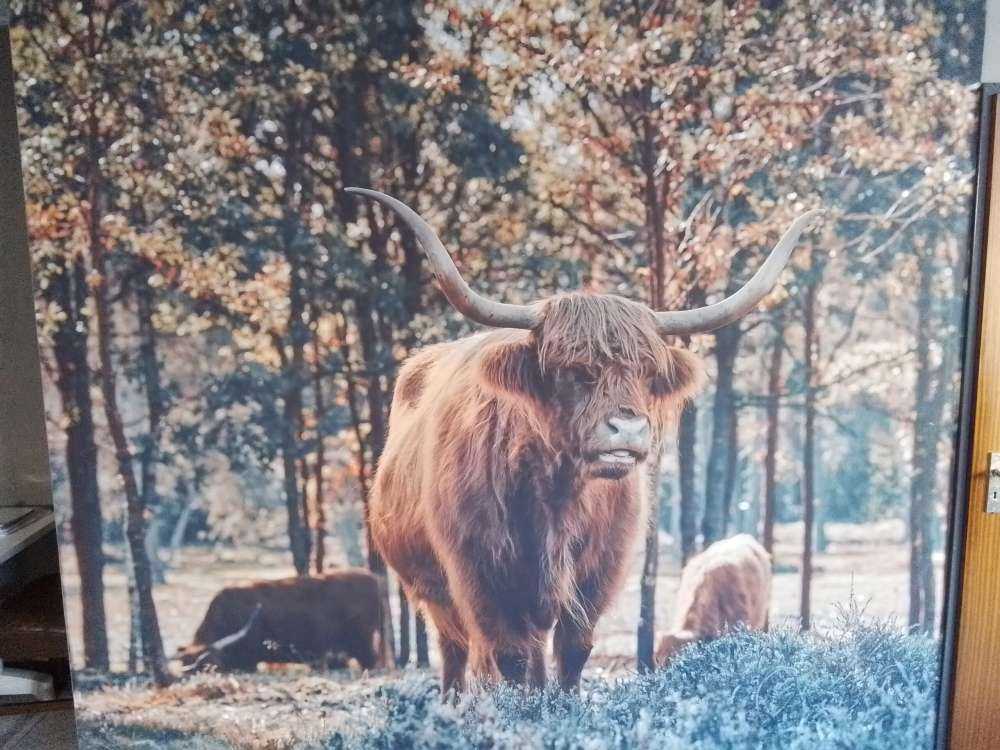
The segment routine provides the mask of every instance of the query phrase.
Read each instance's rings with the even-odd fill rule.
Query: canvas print
[[[12,35],[51,457],[82,748],[930,748],[936,717],[945,557],[964,336],[982,4],[957,0],[899,2],[503,0],[213,3],[13,2]]]

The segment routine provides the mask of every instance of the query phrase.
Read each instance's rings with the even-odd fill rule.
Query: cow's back
[[[302,577],[262,583],[257,590],[264,605],[259,618],[261,635],[280,644],[294,644],[294,648],[311,657],[317,657],[329,652],[341,651],[352,652],[352,646],[372,637],[380,622],[380,602],[377,577],[362,569],[344,569],[317,576]]]
[[[741,624],[754,629],[763,629],[767,626],[772,574],[770,556],[758,542],[747,534],[742,534],[715,543],[691,560],[684,568],[676,602],[673,631],[690,631],[702,638],[716,637],[735,625]]]

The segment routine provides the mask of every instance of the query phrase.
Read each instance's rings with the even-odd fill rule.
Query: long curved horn
[[[381,192],[348,186],[347,192],[368,196],[390,208],[401,217],[415,234],[428,259],[441,290],[452,305],[463,315],[471,320],[487,326],[505,328],[533,329],[540,321],[537,310],[530,306],[497,302],[484,297],[471,289],[462,277],[450,256],[435,232],[422,217],[402,202]]]
[[[824,211],[818,209],[809,211],[795,219],[758,271],[745,285],[733,294],[717,303],[693,310],[681,311],[659,311],[655,314],[661,334],[681,335],[708,332],[737,321],[748,313],[770,292],[787,263],[795,244],[806,227]]]
[[[206,662],[210,656],[212,656],[213,652],[207,648],[201,652],[191,664],[181,667],[182,674],[186,674],[198,671],[202,664]]]
[[[229,635],[218,639],[208,646],[208,650],[218,652],[230,646],[246,637],[259,616],[262,608],[262,604],[258,602],[245,625],[239,630]]]

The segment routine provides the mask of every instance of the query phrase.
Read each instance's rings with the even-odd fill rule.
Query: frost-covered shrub
[[[822,636],[784,632],[767,634],[743,632],[685,650],[666,671],[610,682],[587,680],[578,697],[553,690],[538,693],[507,687],[465,696],[456,705],[442,703],[432,676],[412,675],[365,699],[367,705],[359,707],[357,727],[330,737],[327,747],[348,750],[550,748],[554,750],[613,748],[715,749],[778,748],[785,750],[822,750],[826,748],[917,749],[931,746],[937,682],[937,646],[932,639],[901,634],[887,627],[867,625]]]

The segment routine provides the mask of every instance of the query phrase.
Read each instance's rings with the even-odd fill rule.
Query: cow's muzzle
[[[645,417],[624,410],[611,414],[597,431],[587,458],[591,462],[626,470],[643,461],[650,450],[651,436],[649,420]]]

